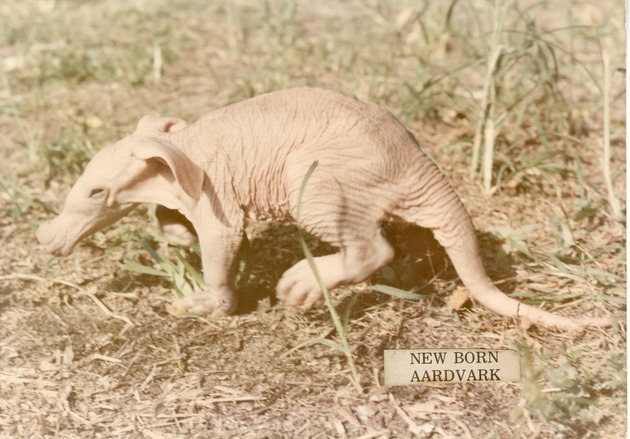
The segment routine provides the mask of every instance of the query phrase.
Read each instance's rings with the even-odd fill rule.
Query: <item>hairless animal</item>
[[[298,226],[338,249],[336,253],[314,258],[323,281],[330,290],[341,284],[359,282],[393,259],[394,251],[380,230],[386,222],[414,224],[432,230],[439,243],[446,249],[456,271],[474,299],[495,313],[546,327],[571,330],[587,326],[611,326],[610,318],[568,318],[513,300],[497,288],[485,273],[473,225],[465,207],[433,161],[420,148],[413,135],[383,107],[320,89],[296,88],[265,94],[212,111],[191,125],[175,117],[143,116],[133,134],[97,152],[71,190],[60,215],[38,227],[37,239],[55,255],[67,255],[79,240],[119,220],[139,203],[150,202],[181,213],[194,227],[194,231],[162,211],[163,227],[183,243],[198,236],[207,291],[196,293],[175,302],[177,309],[205,315],[227,315],[237,307],[234,288],[238,254],[247,220],[253,218],[295,222],[300,186],[312,162],[319,162],[304,191]],[[321,289],[305,259],[284,272],[277,286],[277,296],[291,306],[309,306],[322,297]]]

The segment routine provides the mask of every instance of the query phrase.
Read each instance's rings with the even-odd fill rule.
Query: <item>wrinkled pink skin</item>
[[[64,256],[69,254],[78,241],[114,223],[126,215],[136,206],[137,202],[119,199],[111,192],[113,185],[111,179],[119,173],[115,166],[117,162],[113,153],[114,146],[100,150],[86,168],[83,175],[78,179],[67,198],[64,208],[60,215],[52,220],[41,224],[37,231],[37,238],[47,251],[57,256]]]
[[[447,252],[472,297],[496,313],[548,327],[572,330],[587,326],[610,326],[610,319],[569,319],[517,302],[498,290],[484,272],[472,223],[462,203],[433,162],[421,151],[412,135],[385,109],[326,91],[306,88],[285,90],[263,95],[209,113],[190,126],[178,118],[143,117],[134,133],[97,153],[71,190],[60,216],[40,226],[36,236],[50,253],[66,256],[79,240],[117,221],[139,203],[150,202],[178,211],[192,223],[201,246],[204,277],[209,289],[175,302],[179,310],[208,315],[224,315],[233,312],[237,304],[233,289],[237,255],[248,218],[264,218],[279,221],[296,221],[299,187],[314,160],[319,162],[305,189],[298,226],[338,248],[339,253],[315,258],[323,282],[330,289],[344,283],[360,282],[393,258],[393,249],[380,233],[383,222],[412,223],[432,230]],[[321,289],[305,259],[285,272],[277,285],[277,295],[289,304],[309,306],[322,297]],[[171,218],[162,220],[164,230],[185,244],[195,236]]]

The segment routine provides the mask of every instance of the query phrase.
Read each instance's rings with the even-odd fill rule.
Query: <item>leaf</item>
[[[527,255],[531,256],[529,249],[525,240],[539,225],[534,224],[526,224],[521,227],[515,229],[508,225],[497,227],[494,232],[507,241],[501,246],[506,253],[511,253],[514,249]]]
[[[585,219],[590,218],[596,215],[599,211],[599,209],[595,207],[588,205],[583,207],[573,216],[573,220],[577,222],[581,221]]]
[[[466,303],[470,298],[467,290],[462,287],[458,287],[448,296],[446,298],[446,302],[452,311],[458,311],[462,309]]]

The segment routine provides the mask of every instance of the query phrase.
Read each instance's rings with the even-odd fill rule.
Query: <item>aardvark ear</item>
[[[169,168],[177,182],[188,195],[197,201],[201,196],[205,172],[198,166],[186,155],[181,151],[168,143],[154,138],[134,136],[131,151],[132,155],[143,160],[157,160],[164,164]]]
[[[146,115],[140,119],[133,135],[154,136],[168,132],[175,132],[183,129],[188,125],[185,121],[179,118],[173,117],[165,117]]]

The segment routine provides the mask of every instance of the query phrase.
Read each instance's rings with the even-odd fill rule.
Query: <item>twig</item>
[[[391,433],[389,430],[380,430],[376,431],[372,431],[358,437],[357,439],[370,439],[378,437],[389,437],[388,434]]]
[[[94,354],[90,355],[89,359],[93,360],[97,360],[114,363],[121,363],[122,361],[120,359],[103,355],[94,353],[96,354]]]
[[[480,110],[474,137],[471,165],[470,173],[474,177],[478,169],[481,152],[482,139],[485,139],[485,146],[484,163],[487,163],[487,157],[489,153],[492,158],[492,151],[488,152],[489,146],[493,148],[495,135],[494,130],[494,126],[489,129],[487,126],[494,116],[494,79],[496,67],[504,48],[499,42],[501,33],[502,20],[504,12],[504,3],[500,0],[496,0],[494,6],[493,26],[490,51],[486,53],[487,59],[486,76],[484,82]],[[491,139],[486,138],[489,134],[493,135]]]
[[[113,312],[103,303],[91,292],[83,289],[84,294],[91,298],[93,301],[101,310],[106,316],[123,321],[129,326],[133,327],[134,325],[129,318],[117,314]]]
[[[482,107],[482,116],[481,123],[475,135],[475,148],[473,152],[473,159],[475,159],[473,172],[475,172],[479,158],[481,145],[481,139],[483,138],[484,147],[482,165],[482,173],[485,192],[490,193],[494,147],[496,137],[494,116],[495,110],[495,82],[494,77],[497,64],[503,51],[503,45],[498,45],[493,51],[488,64],[486,80],[484,84],[484,93]]]
[[[394,397],[391,393],[389,396],[390,402],[398,414],[408,425],[409,430],[412,434],[419,435],[423,433],[425,434],[429,432],[427,429],[422,427],[415,423],[411,417],[400,407],[398,401],[396,401]],[[431,425],[431,430],[433,429]]]
[[[246,396],[240,397],[235,396],[233,397],[228,397],[214,398],[204,399],[203,402],[215,403],[222,402],[239,402],[260,401],[264,401],[267,399],[263,397]]]
[[[61,279],[47,279],[36,275],[26,274],[14,274],[10,275],[0,276],[0,280],[27,280],[41,282],[52,282],[70,287],[88,296],[107,317],[113,318],[125,322],[128,327],[132,327],[135,326],[131,320],[128,317],[119,315],[113,312],[104,304],[91,292],[75,283]]]
[[[456,417],[457,416],[450,415],[449,418],[455,423],[463,430],[464,430],[465,437],[468,439],[473,439],[472,433],[471,432],[467,425]]]

